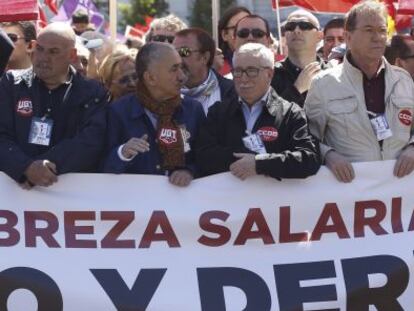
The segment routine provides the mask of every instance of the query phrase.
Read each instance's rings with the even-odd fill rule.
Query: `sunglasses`
[[[7,35],[13,43],[15,43],[20,39],[25,39],[25,37],[17,35],[18,34],[11,33],[7,33]]]
[[[297,28],[295,27],[299,27],[299,29],[303,31],[315,29],[318,29],[315,25],[310,22],[302,21],[294,22],[296,21],[286,22],[285,29],[287,31],[293,31]]]
[[[236,33],[237,36],[244,39],[249,37],[250,33],[251,34],[253,38],[258,39],[265,37],[263,36],[268,36],[266,32],[262,30],[257,28],[252,29],[244,28],[243,28],[239,30]]]
[[[122,76],[117,82],[121,85],[123,86],[127,86],[129,84],[135,84],[138,79],[138,77],[137,73],[133,73],[131,74]]]
[[[187,47],[182,47],[178,49],[177,50],[178,54],[182,57],[184,58],[189,57],[193,54],[191,53],[200,52],[200,50],[192,50],[191,48]]]
[[[156,35],[152,37],[151,41],[162,42],[164,42],[168,41],[168,43],[172,43],[174,39],[174,36],[160,35]]]

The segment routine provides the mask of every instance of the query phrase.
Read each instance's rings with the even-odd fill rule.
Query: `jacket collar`
[[[363,85],[362,86],[363,80],[363,74],[360,69],[352,65],[348,59],[349,55],[345,55],[343,63],[343,69],[346,75],[349,79],[354,88],[358,89],[362,89]],[[385,100],[387,100],[393,89],[395,85],[401,78],[392,70],[392,64],[391,66],[383,55],[382,59],[382,63],[381,68],[383,67],[385,71],[385,82],[386,87],[385,92]]]
[[[17,85],[21,83],[22,82],[26,84],[26,86],[30,88],[33,84],[34,79],[36,79],[36,75],[34,71],[33,66],[31,67],[26,69],[18,70],[13,70],[11,71],[14,79],[14,84]],[[76,70],[73,66],[69,66],[69,76],[70,76],[68,81],[63,83],[63,84],[68,83],[72,83],[76,75]]]

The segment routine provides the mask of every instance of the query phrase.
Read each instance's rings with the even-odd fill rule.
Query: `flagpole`
[[[212,31],[213,37],[216,43],[217,48],[218,46],[218,29],[219,11],[219,1],[217,0],[212,0]]]
[[[280,13],[279,0],[275,0],[276,6],[276,14],[277,26],[279,42],[278,46],[279,54],[282,55],[282,48],[281,43],[282,37],[281,28],[280,17]]]
[[[112,42],[114,43],[116,42],[117,32],[117,0],[109,0],[109,13],[110,33]]]

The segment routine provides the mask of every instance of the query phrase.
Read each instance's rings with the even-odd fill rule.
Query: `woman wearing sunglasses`
[[[98,72],[100,80],[109,91],[111,96],[111,101],[115,100],[127,94],[134,92],[135,88],[136,88],[137,76],[135,69],[135,61],[133,55],[128,51],[116,51],[105,58]]]

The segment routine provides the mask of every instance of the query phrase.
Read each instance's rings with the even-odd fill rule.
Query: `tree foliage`
[[[192,10],[192,14],[190,18],[189,18],[191,26],[196,27],[202,28],[211,33],[212,31],[212,8],[211,1],[207,0],[195,0]],[[220,14],[229,7],[235,4],[235,0],[220,0]]]
[[[129,4],[119,4],[119,9],[123,18],[119,21],[122,26],[129,25],[134,25],[137,23],[145,23],[145,16],[159,17],[166,13],[168,9],[168,5],[165,0],[131,0]]]

